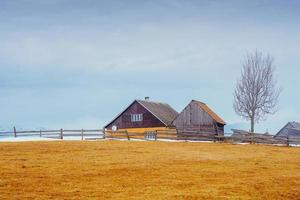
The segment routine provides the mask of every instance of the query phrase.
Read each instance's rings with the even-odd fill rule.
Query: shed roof
[[[203,109],[208,115],[212,117],[212,119],[221,124],[225,125],[226,123],[225,121],[214,112],[204,103],[196,100],[191,100],[194,101],[199,107],[199,108]]]

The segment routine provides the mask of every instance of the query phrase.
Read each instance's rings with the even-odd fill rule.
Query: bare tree
[[[237,81],[236,86],[234,93],[233,107],[236,113],[246,119],[251,121],[251,132],[254,133],[254,125],[260,121],[265,120],[267,114],[274,114],[277,110],[278,98],[282,90],[276,87],[276,80],[274,76],[275,66],[274,68],[273,63],[274,59],[269,55],[264,56],[261,52],[256,51],[253,53],[251,53],[246,56],[241,73],[241,78]]]

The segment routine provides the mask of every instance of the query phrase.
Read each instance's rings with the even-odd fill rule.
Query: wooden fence
[[[240,143],[247,143],[266,144],[274,144],[290,146],[291,145],[300,145],[300,136],[286,136],[288,137],[281,136],[277,136],[262,134],[237,134],[239,135],[234,135],[224,138],[229,141],[227,142]]]
[[[100,129],[93,129],[85,130],[87,129],[72,130],[68,129],[68,130],[61,129],[57,130],[41,130],[21,131],[17,131],[15,127],[14,127],[13,131],[7,132],[0,132],[0,139],[7,136],[14,137],[24,137],[33,136],[46,138],[63,139],[70,137],[78,137],[82,140],[91,139],[101,139],[105,138],[112,139],[122,139],[129,140],[133,139],[152,140],[165,140],[198,141],[211,141],[215,142],[238,143],[266,144],[279,145],[283,145],[287,146],[294,145],[300,145],[300,137],[298,136],[289,137],[275,136],[267,134],[247,133],[234,134],[230,136],[224,136],[223,134],[207,133],[208,132],[203,133],[198,131],[190,130],[179,131],[175,129],[165,130],[159,130],[144,132],[133,132],[125,130],[123,131],[112,131]]]
[[[103,129],[88,129],[90,130],[82,129],[72,130],[68,129],[66,130],[62,129],[56,130],[41,130],[17,131],[15,127],[14,126],[13,131],[4,132],[0,132],[0,139],[6,137],[16,137],[14,138],[21,137],[35,137],[59,139],[63,139],[69,137],[77,137],[82,139],[80,140],[88,139],[92,139],[105,138],[105,135]]]
[[[194,131],[189,130],[181,131],[180,132],[175,129],[171,130],[159,130],[147,132],[131,132],[126,130],[124,131],[116,131],[114,132],[110,131],[106,131],[106,138],[115,139],[124,139],[128,140],[132,139],[155,140],[166,140],[201,141],[210,141],[214,142],[235,143],[241,143],[262,144],[285,145],[285,146],[296,145],[300,145],[300,137],[282,137],[270,135],[262,134],[241,134],[229,136],[224,136],[223,134],[205,133]],[[148,137],[150,132],[153,137]]]

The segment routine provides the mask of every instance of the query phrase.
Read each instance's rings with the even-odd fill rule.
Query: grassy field
[[[0,143],[0,199],[145,199],[275,199],[300,199],[300,148],[293,148],[255,145],[234,145],[228,144],[194,143],[144,142],[111,141],[77,142],[64,141],[60,142],[34,142]]]

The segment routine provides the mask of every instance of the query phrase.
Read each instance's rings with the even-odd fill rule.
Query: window
[[[156,140],[156,132],[145,132],[145,139],[148,140]]]
[[[131,121],[134,122],[138,122],[143,120],[143,114],[131,114]]]

